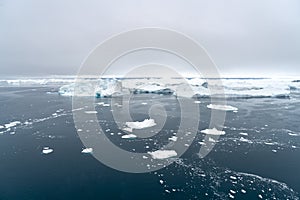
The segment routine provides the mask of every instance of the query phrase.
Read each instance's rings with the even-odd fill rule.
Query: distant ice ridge
[[[158,83],[144,83],[142,84],[137,86],[133,89],[133,93],[138,94],[143,93],[147,93],[164,94],[173,94],[174,91],[171,89],[167,87],[162,84]]]
[[[63,96],[74,96],[76,91],[76,96],[94,96],[98,98],[107,97],[117,96],[122,95],[122,82],[116,79],[101,79],[99,80],[84,80],[74,83],[60,87],[58,93]]]
[[[179,91],[176,90],[177,96],[192,97],[199,97],[197,98],[214,96],[216,97],[225,95],[225,97],[236,98],[268,98],[272,97],[277,98],[282,98],[289,97],[291,93],[291,90],[300,90],[300,83],[293,81],[290,79],[221,79],[222,85],[218,84],[216,80],[212,79],[207,82],[203,79],[196,78],[187,80],[190,85],[188,85],[185,87],[178,87]],[[193,91],[189,93],[185,92],[185,91],[187,86]]]

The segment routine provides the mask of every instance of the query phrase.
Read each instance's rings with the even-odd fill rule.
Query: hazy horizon
[[[112,36],[121,32],[144,27],[160,27],[175,30],[192,37],[205,48],[217,66],[222,76],[248,77],[259,76],[267,77],[300,75],[300,2],[295,0],[287,1],[263,1],[255,0],[242,2],[235,0],[221,2],[191,1],[187,2],[175,1],[160,1],[142,2],[135,0],[125,2],[121,1],[91,1],[87,2],[59,1],[38,1],[32,0],[24,2],[0,0],[0,62],[1,76],[34,76],[57,75],[75,75],[79,69],[81,64],[91,51],[100,43]],[[181,72],[186,73],[192,73],[183,66]],[[120,64],[112,74],[119,74]],[[145,57],[140,58],[141,62],[145,61]],[[124,64],[130,65],[131,61]]]

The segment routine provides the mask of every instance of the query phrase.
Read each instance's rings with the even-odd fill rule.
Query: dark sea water
[[[198,154],[204,135],[199,131],[208,128],[211,110],[206,107],[209,103],[209,99],[200,99],[200,105],[201,117],[198,134],[192,144],[182,157],[169,166],[155,172],[140,174],[134,174],[117,171],[106,166],[94,158],[92,154],[81,154],[83,146],[75,128],[72,113],[72,98],[60,96],[56,93],[57,88],[45,87],[38,88],[12,87],[1,87],[0,92],[0,126],[16,121],[20,122],[13,127],[0,129],[0,200],[27,200],[70,199],[74,200],[103,199],[141,199],[145,200],[150,199],[241,199],[299,199],[300,185],[300,98],[271,98],[229,99],[228,104],[239,108],[238,113],[227,112],[224,130],[226,134],[221,136],[210,154],[203,159],[199,158]],[[150,105],[141,106],[141,102],[148,102],[152,98],[164,105],[170,115],[162,131],[167,134],[172,133],[178,126],[180,114],[175,96],[149,94],[139,94],[131,102],[131,115],[134,120],[141,121],[148,117],[147,113]],[[133,140],[124,140],[117,133],[121,131],[113,122],[110,106],[104,107],[97,106],[99,123],[115,134],[107,134],[113,143],[129,151],[132,150]],[[51,147],[54,151],[48,155],[42,154],[43,147]],[[97,99],[96,102],[102,102],[110,104],[111,99]],[[155,139],[157,143],[166,138],[162,136]],[[158,148],[154,145],[149,148]]]

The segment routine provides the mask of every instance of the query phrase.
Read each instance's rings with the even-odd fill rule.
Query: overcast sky
[[[195,0],[135,0],[119,1],[109,0],[105,1],[97,0],[93,1],[69,0],[0,0],[0,75],[49,75],[54,74],[63,75],[76,73],[81,63],[92,49],[98,44],[114,34],[135,28],[144,27],[159,27],[177,30],[190,36],[204,46],[217,65],[221,73],[227,75],[260,75],[264,76],[281,75],[300,75],[300,0],[249,0],[245,1],[235,0],[216,1],[212,0],[203,1]]]

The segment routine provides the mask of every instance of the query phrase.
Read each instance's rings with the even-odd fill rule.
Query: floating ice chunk
[[[126,134],[128,135],[124,135],[120,138],[127,139],[133,139],[137,137],[136,135],[132,134]]]
[[[168,139],[171,141],[172,141],[176,142],[178,138],[176,136],[172,136],[172,137]]]
[[[196,104],[200,104],[202,102],[197,100],[193,102]]]
[[[4,126],[0,125],[0,129],[6,128]]]
[[[120,96],[122,95],[122,82],[118,80],[114,79],[105,79],[104,81],[102,78],[100,84],[96,90],[96,97],[99,98],[105,97]]]
[[[89,153],[93,153],[93,148],[86,148],[82,150],[81,153],[88,154]]]
[[[237,180],[237,177],[233,176],[230,176],[230,179],[235,180]]]
[[[161,185],[162,184],[165,182],[162,180],[159,181]]]
[[[11,128],[21,123],[20,121],[13,121],[15,122],[11,122],[9,123],[4,125],[4,127],[8,129],[9,128]]]
[[[242,132],[238,134],[245,136],[248,136],[248,133]]]
[[[230,193],[235,194],[236,194],[236,191],[232,190],[230,190]]]
[[[53,152],[54,150],[48,147],[44,147],[42,151],[43,154],[49,154]]]
[[[215,128],[211,129],[209,129],[201,130],[200,132],[205,134],[212,135],[225,135],[225,131],[220,131]]]
[[[242,142],[246,142],[252,144],[250,143],[254,143],[252,141],[247,139],[243,137],[241,137],[240,140]]]
[[[145,119],[144,121],[138,122],[140,121],[132,122],[126,122],[126,124],[129,128],[134,129],[140,129],[152,127],[156,125],[156,124],[154,120],[155,119]]]
[[[85,111],[86,114],[97,114],[97,111]]]
[[[241,188],[241,192],[245,194],[246,192],[246,190],[242,189]]]
[[[288,135],[293,136],[299,136],[300,134],[294,133],[289,132]]]
[[[222,105],[211,104],[207,105],[207,108],[218,110],[229,111],[237,111],[238,109],[238,108],[228,105]]]
[[[127,127],[126,127],[122,129],[125,131],[130,132],[134,131],[132,130],[134,129]]]
[[[177,156],[177,152],[174,150],[158,150],[153,152],[149,152],[147,153],[151,155],[153,159],[165,159]]]

